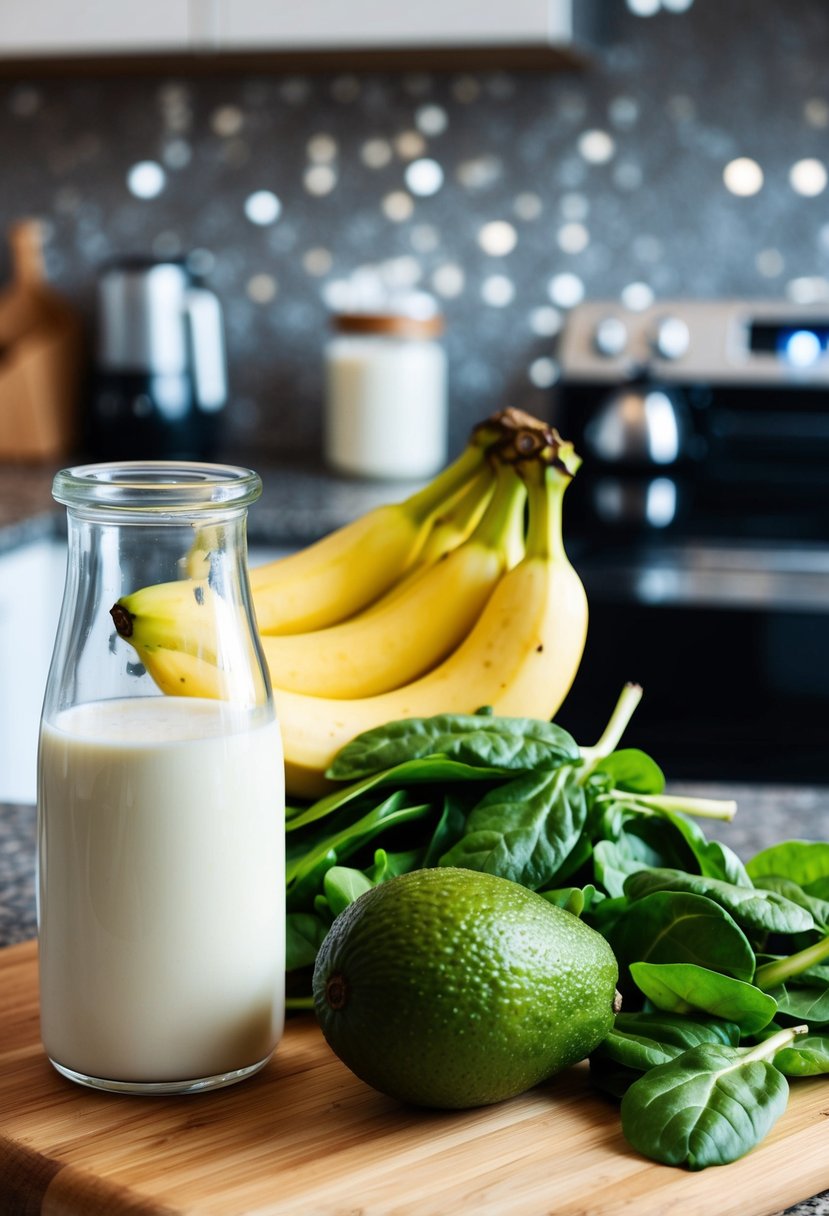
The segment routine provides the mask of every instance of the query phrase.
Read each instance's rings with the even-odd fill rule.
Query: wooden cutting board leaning
[[[381,1216],[424,1216],[431,1213],[556,1214],[560,1216],[701,1216],[758,1216],[774,1213],[829,1186],[829,1091],[823,1079],[793,1083],[787,1111],[760,1147],[736,1163],[695,1174],[654,1164],[633,1153],[621,1135],[617,1106],[591,1090],[584,1064],[519,1098],[491,1107],[455,1112],[408,1109],[364,1086],[329,1050],[311,1016],[290,1019],[285,1037],[268,1067],[237,1087],[185,1098],[136,1098],[94,1093],[62,1079],[47,1061],[39,1042],[36,945],[32,942],[0,951],[0,1211],[5,1216],[220,1216],[306,1214]]]

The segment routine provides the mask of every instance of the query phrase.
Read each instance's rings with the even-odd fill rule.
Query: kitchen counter
[[[296,463],[288,467],[259,467],[263,480],[263,496],[249,514],[249,537],[252,545],[288,548],[306,544],[378,505],[405,497],[419,487],[415,484],[353,481],[335,477],[311,464]],[[731,845],[744,858],[774,842],[787,837],[829,838],[829,787],[739,785],[674,785],[674,791],[710,797],[735,797],[740,807],[734,823],[710,825],[708,833]],[[34,876],[35,812],[31,805],[0,804],[0,948],[33,937],[36,929]],[[65,515],[51,498],[52,469],[0,466],[0,552],[63,533]],[[792,1216],[829,1216],[829,1190],[814,1199],[788,1210]]]
[[[709,825],[706,834],[729,844],[745,859],[760,849],[785,838],[829,838],[829,788],[744,785],[676,785],[672,787],[675,793],[693,793],[703,797],[736,798],[739,812],[732,823]],[[34,860],[35,844],[35,810],[32,806],[0,805],[0,947],[28,939],[35,934]],[[789,1216],[829,1216],[829,1195],[828,1191],[786,1210]]]
[[[263,496],[249,511],[248,532],[250,544],[280,547],[301,546],[319,538],[376,506],[403,499],[422,486],[424,482],[396,482],[368,481],[335,476],[312,462],[297,461],[285,466],[255,466],[263,481]],[[63,533],[65,512],[52,500],[51,487],[55,468],[0,466],[0,553],[34,540]]]

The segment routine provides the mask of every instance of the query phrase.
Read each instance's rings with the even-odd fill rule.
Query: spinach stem
[[[803,1024],[793,1027],[785,1028],[759,1043],[741,1055],[739,1062],[735,1067],[739,1067],[747,1061],[771,1059],[783,1048],[789,1045],[797,1035],[809,1033],[809,1025]]]
[[[726,821],[732,820],[737,810],[737,803],[733,800],[719,800],[669,794],[648,795],[642,794],[632,794],[615,790],[608,796],[619,801],[636,800],[631,804],[634,809],[642,809],[680,812],[694,817]]]
[[[307,997],[286,997],[285,1004],[286,1011],[301,1011],[314,1009],[314,999],[311,995]]]
[[[772,989],[802,973],[810,967],[818,964],[829,958],[829,935],[821,940],[789,956],[763,964],[756,970],[753,982],[757,987],[765,991]]]
[[[624,687],[611,716],[600,738],[594,746],[580,749],[584,764],[579,777],[579,783],[583,784],[604,759],[615,750],[642,697],[642,688],[639,684],[629,683]]]

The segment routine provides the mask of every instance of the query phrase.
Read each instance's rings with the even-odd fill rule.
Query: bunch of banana
[[[406,503],[380,508],[296,555],[252,571],[251,580],[262,646],[268,663],[283,736],[288,791],[294,796],[315,797],[327,787],[324,775],[337,751],[357,734],[396,719],[446,712],[472,712],[486,704],[499,714],[550,718],[559,708],[579,666],[586,636],[587,606],[584,590],[566,555],[562,539],[562,497],[580,462],[570,445],[542,423],[516,411],[506,411],[476,428],[468,448],[457,462]],[[112,613],[118,629],[133,645],[156,683],[168,693],[224,697],[224,665],[211,624],[217,594],[206,577],[149,587],[119,601]],[[529,523],[524,536],[525,498]]]

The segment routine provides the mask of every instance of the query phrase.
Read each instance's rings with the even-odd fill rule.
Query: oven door
[[[821,546],[777,549],[689,544],[573,557],[586,586],[590,607],[590,625],[584,659],[571,692],[556,719],[585,744],[597,738],[625,681],[641,683],[645,695],[623,743],[649,751],[672,780],[723,780],[829,784],[829,550]]]

